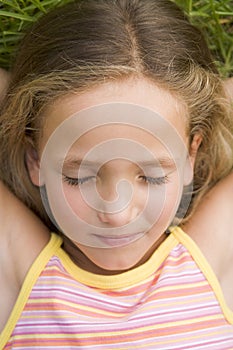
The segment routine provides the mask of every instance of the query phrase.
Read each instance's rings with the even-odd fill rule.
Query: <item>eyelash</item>
[[[91,179],[95,178],[92,176],[80,178],[72,178],[64,175],[63,177],[64,181],[65,182],[66,182],[71,186],[78,186],[83,184]]]
[[[155,177],[140,176],[141,179],[143,179],[143,181],[151,185],[157,185],[157,186],[161,185],[166,184],[169,180],[167,175],[164,176],[155,178]]]
[[[154,177],[140,176],[140,177],[144,182],[149,184],[152,185],[157,185],[157,186],[165,184],[169,181],[167,174],[166,176],[156,178]],[[73,178],[63,175],[64,182],[66,182],[71,186],[78,186],[83,184],[94,178],[93,176],[86,177],[80,178]]]

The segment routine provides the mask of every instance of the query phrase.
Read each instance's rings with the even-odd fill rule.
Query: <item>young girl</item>
[[[233,273],[232,204],[233,128],[231,111],[219,76],[201,33],[190,24],[174,3],[166,0],[90,0],[75,2],[53,11],[39,20],[27,35],[20,48],[12,74],[12,78],[1,116],[0,143],[0,176],[3,182],[0,188],[1,242],[0,252],[1,312],[0,321],[1,329],[0,348],[5,349],[220,349],[233,349],[233,302],[232,293]],[[21,200],[16,199],[8,190],[5,185]]]

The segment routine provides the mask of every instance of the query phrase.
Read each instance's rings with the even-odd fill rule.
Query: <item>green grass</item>
[[[181,7],[182,7],[191,20],[192,23],[200,28],[205,35],[206,39],[215,59],[220,71],[224,77],[233,76],[233,0],[174,0]]]
[[[68,0],[6,0],[0,0],[0,67],[9,68],[11,64],[18,43],[27,27],[31,25],[34,21],[44,13],[57,6],[60,6],[68,2]]]
[[[233,76],[233,0],[174,0],[179,6],[183,8],[190,18],[193,24],[197,25],[204,32],[211,50],[221,73],[223,77]],[[9,68],[18,42],[22,36],[27,27],[40,16],[48,11],[52,8],[68,2],[70,0],[0,0],[0,67]]]

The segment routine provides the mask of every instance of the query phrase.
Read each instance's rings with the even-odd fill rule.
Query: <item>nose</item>
[[[126,225],[135,219],[138,215],[138,209],[133,204],[129,204],[127,207],[117,212],[113,213],[107,212],[107,210],[99,212],[97,213],[98,217],[101,222],[109,225],[112,227],[120,227]]]
[[[109,184],[103,187],[101,192],[103,193],[101,203],[101,210],[99,210],[97,214],[100,221],[113,227],[118,227],[123,226],[129,223],[135,219],[139,215],[140,209],[137,198],[136,190],[132,185],[122,182],[121,183],[118,188],[118,193],[116,193],[116,182]]]

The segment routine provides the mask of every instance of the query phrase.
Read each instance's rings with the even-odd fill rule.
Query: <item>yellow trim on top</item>
[[[0,349],[4,349],[3,348],[9,340],[10,337],[27,302],[30,295],[31,291],[39,276],[50,259],[59,248],[62,242],[62,238],[57,235],[52,233],[50,239],[48,243],[35,260],[28,272],[25,279],[17,299],[13,309],[7,322],[0,336]]]
[[[200,249],[190,236],[183,231],[180,227],[171,227],[171,232],[177,239],[181,243],[185,246],[202,272],[207,280],[213,291],[219,303],[223,313],[226,319],[229,323],[233,325],[233,311],[229,309],[226,302],[224,297],[223,292],[218,279],[212,268],[204,256]]]
[[[64,266],[71,275],[78,281],[91,287],[108,290],[113,290],[126,288],[136,284],[150,277],[159,267],[162,263],[167,257],[172,249],[179,243],[173,235],[169,235],[161,244],[156,250],[153,254],[149,260],[142,265],[126,272],[121,273],[116,275],[100,275],[89,272],[78,267],[70,258],[64,250],[60,249],[58,254]]]

